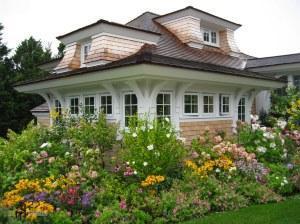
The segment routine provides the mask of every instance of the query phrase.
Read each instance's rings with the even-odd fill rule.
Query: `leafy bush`
[[[174,176],[180,168],[184,153],[184,148],[181,142],[177,141],[176,134],[168,120],[162,121],[154,120],[153,122],[146,119],[131,121],[130,126],[124,133],[123,159],[126,164],[132,168],[138,177],[144,179],[149,175],[153,175]]]

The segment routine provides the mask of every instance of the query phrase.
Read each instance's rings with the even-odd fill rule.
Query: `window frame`
[[[107,106],[110,105],[111,107],[111,112],[110,114],[106,113],[104,114],[107,116],[112,116],[114,112],[113,103],[113,96],[110,94],[100,94],[99,99],[99,109],[101,113],[102,111],[102,97],[106,97],[106,105],[105,103],[106,110],[107,112]],[[110,96],[111,98],[111,104],[107,104],[107,97]]]
[[[220,116],[224,116],[232,114],[231,113],[231,96],[228,94],[220,94],[220,98],[219,102],[220,108]],[[228,104],[225,105],[228,105],[228,112],[224,112],[223,107],[224,106],[223,97],[228,97]]]
[[[126,128],[128,128],[128,125],[126,125],[126,117],[131,117],[135,116],[131,114],[130,116],[126,116],[126,106],[130,105],[128,106],[132,107],[130,106],[136,106],[137,108],[136,115],[138,115],[138,111],[139,107],[138,109],[139,104],[139,100],[137,96],[138,95],[133,92],[127,92],[123,94],[123,126]],[[126,104],[125,101],[126,95],[135,95],[137,100],[137,104],[132,104],[132,99],[130,99],[130,104]],[[132,112],[132,109],[131,110]]]
[[[173,100],[172,93],[170,92],[159,92],[156,96],[155,100],[156,114],[156,118],[161,119],[161,118],[163,119],[167,117],[171,120],[173,112],[172,109],[172,98]],[[169,95],[170,97],[170,104],[165,104],[164,102],[162,104],[158,104],[157,102],[157,98],[159,94]],[[168,106],[169,105],[170,109],[169,108],[170,114],[171,115],[165,116],[164,111],[164,106]],[[158,112],[157,108],[158,106],[162,106],[163,108],[163,115],[158,115],[158,113],[156,112]],[[163,96],[163,101],[164,101],[164,97]]]
[[[201,103],[202,101],[201,108],[202,106],[201,112],[204,117],[207,116],[215,116],[216,114],[216,94],[207,93],[203,93],[202,95],[201,93]],[[211,105],[213,106],[213,112],[205,113],[204,111],[204,107],[206,104],[204,102],[204,97],[207,96],[212,96],[213,98],[213,104],[207,104],[208,106]]]
[[[300,88],[300,75],[295,75],[291,78],[293,78],[293,86],[299,90]]]
[[[219,31],[212,29],[206,28],[202,28],[202,36],[204,44],[213,46],[218,47],[219,47]],[[212,42],[212,33],[215,33],[216,35],[215,40],[216,38],[216,43]],[[205,39],[205,33],[208,33],[208,41],[206,40]]]
[[[80,96],[70,96],[68,101],[69,105],[70,115],[73,116],[79,116],[80,114]],[[72,100],[73,99],[78,99],[78,107],[77,105],[78,109],[78,113],[72,113],[72,102],[71,104]]]
[[[199,96],[199,94],[197,93],[191,93],[187,92],[183,94],[183,105],[182,103],[183,107],[183,115],[188,116],[199,116],[200,112],[199,108],[200,104],[199,99],[200,101]],[[186,113],[185,110],[185,105],[186,107],[185,100],[185,96],[197,96],[197,113]],[[190,105],[192,109],[193,103],[190,104]]]
[[[92,98],[93,96],[94,100],[94,106],[93,104],[94,108],[94,112],[93,113],[89,113],[89,115],[96,115],[97,113],[97,106],[96,99],[96,95],[83,95],[83,114],[86,115],[87,115],[86,110],[86,105],[87,107],[86,102],[86,98]],[[90,104],[87,106],[91,107],[92,105]]]
[[[86,66],[85,63],[86,59],[85,54],[85,47],[88,47],[89,49],[88,53],[90,52],[91,48],[91,42],[89,41],[90,42],[85,42],[81,44],[81,58],[80,56],[81,62],[81,67]]]

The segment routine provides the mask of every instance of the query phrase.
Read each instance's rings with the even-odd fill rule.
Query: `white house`
[[[34,109],[33,112],[41,123],[50,124],[49,111],[52,107],[58,111],[62,108],[68,109],[72,115],[78,116],[82,113],[93,113],[101,108],[107,115],[107,119],[120,124],[121,128],[126,127],[129,117],[135,114],[142,115],[147,114],[152,117],[169,117],[181,135],[189,141],[193,138],[199,136],[207,126],[214,130],[223,130],[229,132],[234,130],[237,120],[249,121],[253,103],[256,95],[262,91],[270,90],[283,87],[286,83],[278,78],[251,71],[246,68],[247,62],[251,57],[240,52],[234,38],[234,33],[241,25],[188,6],[183,9],[163,15],[146,12],[124,25],[101,20],[56,38],[66,45],[64,57],[40,66],[49,71],[49,75],[41,79],[27,81],[14,86],[19,92],[34,93],[44,96],[48,109],[43,106]],[[83,111],[79,110],[82,104]]]

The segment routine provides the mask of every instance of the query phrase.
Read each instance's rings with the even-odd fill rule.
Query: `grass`
[[[263,205],[256,205],[245,208],[235,211],[220,213],[213,214],[202,218],[184,223],[185,224],[300,224],[300,195],[296,196],[297,197],[290,198],[283,202]]]

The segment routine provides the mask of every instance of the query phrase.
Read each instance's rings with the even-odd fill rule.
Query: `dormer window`
[[[219,35],[218,37],[218,32],[214,30],[205,29],[204,28],[202,32],[203,34],[203,40],[205,44],[209,45],[218,46],[218,42],[220,41],[218,41]]]
[[[91,43],[89,42],[90,43],[86,43],[82,44],[81,51],[81,66],[83,66],[86,60],[91,48]]]

